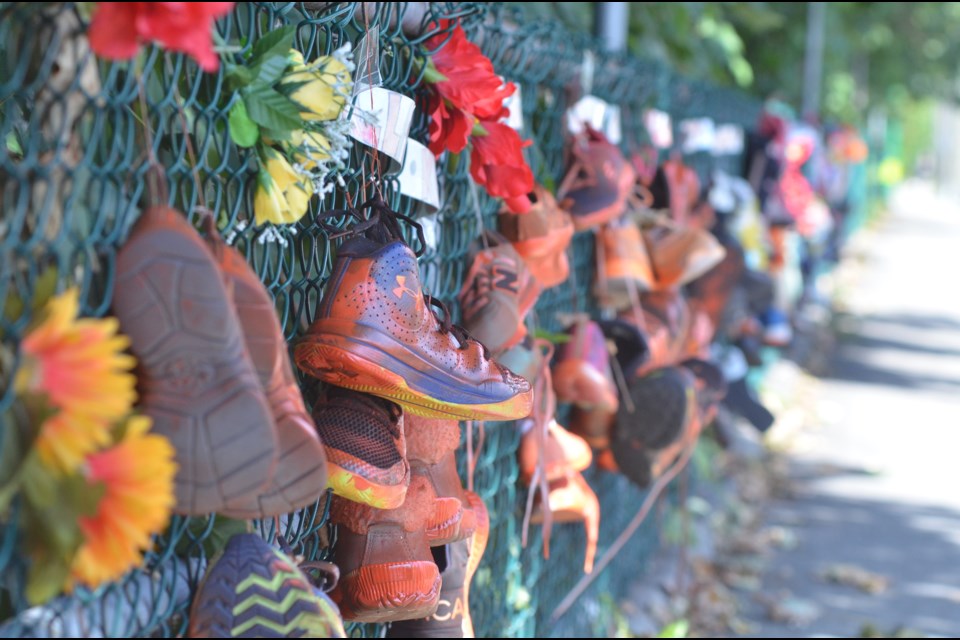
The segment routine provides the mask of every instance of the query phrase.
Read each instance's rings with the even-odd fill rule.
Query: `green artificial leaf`
[[[249,67],[243,66],[230,66],[226,73],[226,78],[228,85],[234,89],[240,89],[250,84],[256,76],[254,72]]]
[[[472,136],[476,136],[483,137],[489,135],[489,133],[479,122],[475,122],[473,126],[471,133]]]
[[[57,502],[59,489],[56,479],[51,472],[44,467],[35,451],[31,451],[23,462],[22,471],[22,484],[25,496],[30,505],[42,512],[53,508]]]
[[[251,61],[254,66],[269,58],[278,56],[285,59],[287,52],[292,46],[296,28],[293,24],[287,26],[269,31],[255,41],[251,54]]]
[[[251,73],[255,80],[256,84],[270,87],[280,79],[287,65],[287,61],[285,56],[273,55],[262,60],[251,69]]]
[[[266,128],[261,128],[261,137],[266,141],[270,141],[270,143],[284,142],[288,142],[292,141],[292,136],[293,130],[278,130]]]
[[[71,562],[57,554],[44,553],[33,555],[28,574],[26,589],[26,596],[31,605],[38,605],[43,603],[59,594],[65,585],[70,572]]]
[[[23,150],[15,131],[10,131],[6,136],[5,140],[7,151],[14,156],[23,156]]]
[[[686,638],[689,632],[689,621],[684,619],[680,619],[669,624],[655,637],[660,638]]]
[[[303,124],[296,104],[276,91],[268,87],[254,86],[248,88],[243,92],[249,117],[257,124],[267,129],[285,131],[290,131],[302,128]]]
[[[230,136],[236,145],[243,148],[248,148],[253,146],[259,140],[260,134],[260,130],[257,124],[250,119],[244,100],[240,99],[235,102],[229,113],[228,119]]]
[[[35,313],[44,307],[49,300],[55,295],[59,275],[56,266],[48,266],[34,282],[32,289],[33,293],[30,310]],[[7,294],[3,309],[3,315],[8,321],[13,322],[19,319],[25,311],[25,306],[23,301],[14,290]]]
[[[545,339],[554,344],[564,344],[570,341],[570,335],[563,333],[555,333],[540,329],[534,330],[534,338],[538,338]]]
[[[103,483],[90,484],[80,475],[72,475],[62,478],[60,496],[61,500],[80,516],[91,516],[95,514],[100,503],[107,489]]]

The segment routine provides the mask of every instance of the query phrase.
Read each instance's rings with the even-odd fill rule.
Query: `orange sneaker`
[[[582,408],[591,408],[596,407],[612,412],[617,411],[618,401],[617,390],[612,378],[608,349],[605,337],[598,324],[585,317],[580,317],[568,331],[569,341],[560,346],[558,359],[551,371],[554,390],[559,401],[570,403]]]
[[[336,541],[333,547],[333,560],[340,567],[341,579],[331,595],[346,621],[379,623],[428,617],[435,612],[439,603],[441,579],[426,537],[425,522],[433,508],[433,500],[424,482],[416,479],[412,482],[403,506],[390,510],[380,510],[334,496],[330,511],[331,522],[338,525]]]
[[[532,207],[526,214],[514,214],[506,209],[502,209],[498,218],[498,228],[501,234],[509,240],[518,254],[523,258],[531,272],[545,289],[561,284],[569,277],[569,263],[566,252],[575,231],[573,221],[569,213],[560,206],[552,194],[538,183],[531,194]]]
[[[600,305],[605,308],[617,310],[629,308],[640,293],[651,290],[655,284],[650,260],[644,244],[642,235],[637,225],[630,222],[619,224],[611,224],[603,227],[596,233],[597,275],[594,291]]]
[[[484,248],[474,246],[470,260],[471,266],[458,296],[463,318],[463,326],[495,356],[519,343],[527,334],[525,319],[530,310],[535,306],[541,287],[512,245],[489,233],[483,236]]]
[[[581,437],[571,433],[558,424],[555,419],[551,419],[547,428],[547,438],[544,449],[541,453],[534,427],[529,429],[522,436],[519,452],[520,475],[523,482],[529,484],[535,474],[539,457],[544,455],[545,472],[548,480],[563,477],[568,470],[582,471],[588,468],[592,461],[592,452],[588,443]]]
[[[405,411],[428,417],[452,419],[513,420],[528,416],[532,407],[532,392],[529,383],[489,358],[486,348],[452,323],[442,303],[422,293],[417,255],[402,239],[397,218],[406,218],[391,211],[383,202],[368,203],[372,217],[353,229],[353,237],[341,245],[315,321],[294,349],[296,364],[305,372],[328,383],[383,397],[401,405]],[[442,321],[430,307],[438,307],[444,314]]]
[[[588,128],[585,134],[574,139],[571,146],[572,161],[558,190],[558,198],[562,200],[569,199],[571,203],[569,209],[577,231],[585,230],[613,221],[624,212],[628,198],[633,190],[636,178],[635,171],[616,146],[607,140],[603,134]]]
[[[563,476],[550,481],[549,488],[548,506],[554,523],[567,523],[584,522],[586,536],[586,545],[583,568],[585,573],[592,573],[599,538],[600,506],[597,497],[581,474],[575,471],[571,471]],[[544,520],[543,505],[539,503],[531,516],[531,524],[542,524]]]
[[[673,225],[660,225],[647,230],[643,234],[647,250],[650,256],[654,279],[654,290],[661,290],[680,287],[698,278],[721,262],[725,255],[725,250],[710,232],[697,229],[685,228]]]
[[[475,533],[466,539],[433,549],[434,558],[441,572],[442,584],[438,609],[432,616],[422,619],[398,622],[391,625],[386,634],[386,638],[474,638],[475,634],[470,613],[469,594],[472,581],[484,553],[489,535],[489,519],[486,508],[482,501],[474,495],[469,513],[476,513],[477,528]]]
[[[425,479],[434,499],[434,508],[427,521],[426,532],[431,546],[440,546],[460,540],[472,534],[476,526],[475,517],[467,504],[466,494],[457,471],[455,453],[460,443],[460,425],[457,421],[435,420],[407,415],[406,428],[408,435],[408,456],[414,477],[421,477]]]
[[[407,459],[407,447],[405,439],[405,416],[396,404],[381,398],[337,387],[330,387],[314,407],[313,413],[317,431],[323,443],[328,463],[328,483],[335,494],[348,500],[380,509],[395,509],[404,503],[411,475],[411,469]]]

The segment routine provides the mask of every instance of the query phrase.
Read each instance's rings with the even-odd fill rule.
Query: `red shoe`
[[[425,478],[434,500],[434,508],[427,520],[426,533],[431,546],[440,546],[461,540],[471,535],[476,527],[476,518],[467,504],[467,496],[457,472],[455,452],[460,443],[460,425],[455,421],[434,420],[407,415],[408,455],[414,477]]]
[[[407,447],[405,439],[405,417],[397,405],[384,399],[337,387],[330,387],[314,407],[313,413],[316,427],[324,446],[328,463],[329,485],[335,494],[348,500],[380,509],[395,509],[404,503],[411,476],[411,469],[407,459]]]
[[[573,221],[569,213],[557,204],[556,200],[548,190],[538,184],[531,195],[533,202],[531,210],[524,214],[514,214],[506,209],[501,210],[498,219],[498,229],[512,244],[517,253],[522,257],[531,272],[544,288],[549,288],[565,282],[569,275],[569,264],[566,252],[575,231]]]
[[[461,307],[464,327],[496,356],[519,343],[527,334],[525,319],[530,310],[535,306],[541,287],[510,243],[499,241],[495,235],[487,233],[483,238],[487,248],[474,247],[470,260],[471,266],[458,297]]]
[[[558,198],[562,200],[569,199],[571,203],[569,208],[577,232],[611,222],[623,214],[629,196],[633,190],[636,178],[635,171],[616,146],[609,142],[602,133],[589,129],[584,135],[575,139],[572,144],[572,161],[558,191]]]
[[[355,236],[341,245],[316,320],[295,348],[295,361],[304,372],[331,384],[383,397],[403,406],[404,410],[421,416],[451,419],[512,420],[528,416],[532,407],[532,393],[529,383],[490,359],[485,348],[450,321],[444,305],[422,293],[417,255],[401,238],[396,214],[379,201],[368,205],[372,216],[353,231]],[[437,306],[446,316],[441,322],[430,306]]]
[[[559,401],[573,404],[578,407],[588,409],[596,407],[609,412],[616,412],[618,405],[617,389],[612,379],[609,358],[609,352],[605,337],[598,324],[586,318],[579,318],[568,331],[569,340],[560,347],[558,359],[552,370],[553,387]]]
[[[441,578],[430,549],[424,528],[426,520],[433,507],[433,501],[424,482],[413,480],[403,506],[392,510],[382,510],[334,497],[330,511],[331,521],[338,525],[336,541],[333,547],[333,560],[340,567],[341,579],[331,595],[346,621],[379,623],[428,617],[435,612],[439,603]]]

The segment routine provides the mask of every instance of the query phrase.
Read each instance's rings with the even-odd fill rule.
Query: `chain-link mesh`
[[[44,274],[53,268],[58,290],[77,284],[85,315],[99,316],[109,313],[117,251],[149,197],[144,184],[150,164],[144,130],[152,131],[153,153],[165,171],[170,203],[195,220],[200,205],[216,213],[219,228],[246,256],[273,296],[287,338],[296,339],[311,322],[332,263],[331,242],[314,215],[360,201],[379,190],[400,212],[411,212],[414,203],[399,195],[395,176],[375,182],[369,156],[356,146],[343,187],[312,205],[307,217],[266,241],[250,223],[255,170],[249,151],[235,147],[225,130],[233,98],[221,73],[204,74],[183,57],[150,50],[141,67],[97,60],[86,43],[84,6],[71,3],[0,3],[0,140],[17,139],[23,154],[0,147],[0,300],[21,300],[15,313],[9,303],[0,318],[4,344],[14,348],[34,315],[32,300]],[[519,15],[495,3],[242,3],[216,26],[222,41],[249,48],[260,34],[287,24],[296,25],[296,46],[309,60],[359,40],[373,25],[379,28],[379,64],[383,87],[416,97],[424,40],[451,27],[441,20],[459,20],[502,75],[521,86],[526,137],[534,141],[527,155],[538,181],[558,185],[564,169],[564,117],[585,53],[594,43],[551,22],[524,23]],[[580,576],[585,542],[582,526],[556,526],[548,562],[535,534],[528,549],[519,548],[524,488],[518,484],[518,430],[511,424],[487,425],[474,487],[488,505],[492,522],[490,542],[470,594],[474,621],[479,636],[608,634],[599,592],[620,596],[657,549],[657,518],[650,520],[580,602],[553,631],[545,625],[552,610]],[[7,635],[176,636],[185,633],[191,596],[203,574],[214,528],[214,518],[175,518],[146,558],[143,569],[93,593],[83,589],[25,614],[25,561],[19,550],[16,501],[0,528],[0,622]],[[678,78],[661,65],[618,55],[597,54],[591,92],[622,107],[625,141],[644,142],[643,112],[648,105],[674,112],[674,119],[704,115],[746,126],[755,116],[759,105],[739,94]],[[471,183],[465,164],[447,156],[439,162],[443,206],[439,218],[439,244],[421,259],[424,283],[452,308],[465,273],[467,248],[483,226],[493,227],[498,204]],[[594,310],[589,293],[594,270],[593,237],[579,233],[572,245],[572,278],[542,295],[535,312],[535,328],[556,331],[558,311]],[[621,477],[597,471],[587,474],[602,503],[600,553],[617,536],[645,496]],[[335,534],[327,525],[326,498],[281,520],[280,532],[295,552],[310,560],[327,559]],[[0,363],[0,413],[11,406],[13,363]],[[420,108],[410,135],[424,142],[428,123]],[[273,521],[256,525],[266,540],[275,538]],[[356,626],[354,635],[375,634],[378,628]],[[316,394],[315,384],[304,379],[307,401]],[[427,5],[426,16],[413,15]]]

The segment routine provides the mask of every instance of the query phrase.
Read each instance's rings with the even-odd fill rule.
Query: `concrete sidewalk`
[[[798,489],[797,498],[771,504],[767,513],[767,524],[784,526],[797,533],[797,547],[775,554],[764,576],[760,597],[808,603],[806,621],[792,626],[770,621],[765,608],[748,596],[747,616],[757,637],[859,636],[866,625],[887,633],[904,627],[925,635],[960,636],[960,281],[960,207],[938,199],[929,186],[917,182],[902,187],[894,197],[891,214],[871,236],[862,275],[855,289],[845,293],[846,314],[840,316],[841,335],[811,409],[818,423],[803,433],[800,449],[792,455],[791,473]],[[821,575],[841,564],[871,572],[890,583],[882,593],[871,594],[848,584],[831,584]],[[869,582],[868,586],[881,587],[883,580]]]

